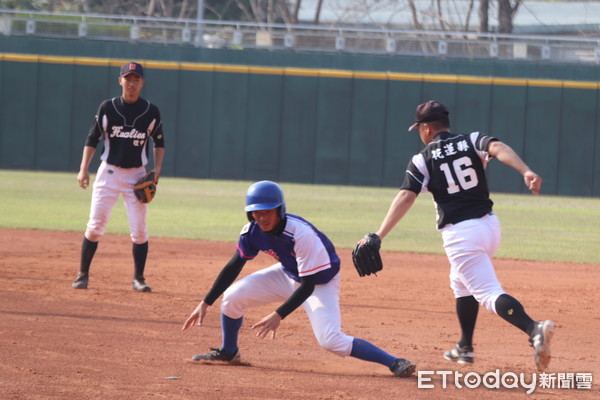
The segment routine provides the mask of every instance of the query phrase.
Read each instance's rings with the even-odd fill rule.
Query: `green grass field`
[[[600,199],[550,196],[491,194],[495,203],[494,212],[499,216],[503,229],[503,242],[496,257],[593,263],[600,264]],[[241,228],[247,221],[243,210],[246,190],[252,182],[185,179],[164,177],[160,180],[157,197],[150,206],[148,222],[151,237],[168,237],[236,242]],[[0,170],[0,179],[3,183],[0,199],[0,227],[6,228],[69,231],[84,231],[89,212],[91,189],[83,190],[78,187],[75,173],[60,173]],[[377,229],[397,191],[396,189],[281,183],[286,197],[287,211],[305,217],[330,237],[337,247],[351,248],[363,234]],[[413,208],[385,240],[383,250],[442,254],[441,237],[435,229],[435,213],[432,198],[428,193],[419,196]],[[124,204],[120,200],[114,209],[106,233],[129,234]]]

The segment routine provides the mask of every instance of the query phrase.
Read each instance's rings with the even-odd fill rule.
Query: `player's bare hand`
[[[79,171],[78,176],[78,183],[81,188],[86,189],[89,185],[90,176],[88,171],[86,170],[84,171]]]
[[[257,337],[264,338],[272,331],[272,339],[274,339],[276,335],[276,331],[279,326],[282,319],[280,315],[276,312],[272,312],[272,313],[265,317],[259,322],[253,325],[252,329],[260,328],[256,335]]]
[[[532,171],[527,171],[524,175],[523,174],[525,183],[529,189],[534,195],[538,195],[541,188],[542,182],[542,178],[538,175]]]
[[[190,315],[184,323],[183,328],[182,326],[182,331],[185,330],[194,324],[201,326],[207,312],[209,305],[202,301]]]

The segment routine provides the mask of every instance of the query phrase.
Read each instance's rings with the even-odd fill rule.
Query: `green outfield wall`
[[[119,95],[118,66],[129,60],[141,61],[146,68],[146,84],[141,95],[159,106],[163,118],[167,150],[162,175],[183,177],[251,180],[270,179],[285,182],[396,187],[401,183],[408,159],[422,147],[418,136],[407,132],[418,103],[435,98],[445,103],[451,111],[452,131],[463,133],[479,131],[491,134],[510,144],[544,179],[543,194],[583,196],[600,196],[600,74],[597,67],[548,65],[519,62],[435,60],[387,56],[326,55],[113,43],[7,38],[0,38],[0,169],[27,169],[77,172],[84,142],[98,105],[103,99]],[[492,191],[519,193],[526,191],[518,173],[496,161],[489,164]],[[97,153],[92,168],[99,163]]]

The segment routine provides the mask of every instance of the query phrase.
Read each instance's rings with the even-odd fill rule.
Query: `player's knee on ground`
[[[328,331],[316,335],[317,340],[322,348],[335,354],[344,357],[350,355],[352,347],[353,338],[339,331]]]

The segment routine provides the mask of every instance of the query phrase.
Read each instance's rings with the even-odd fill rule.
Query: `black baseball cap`
[[[431,122],[448,118],[449,112],[445,106],[445,105],[440,102],[433,100],[421,104],[417,107],[416,112],[415,119],[415,123],[408,128],[408,131],[410,131],[417,127],[418,124],[426,122]]]
[[[143,78],[144,74],[143,73],[143,68],[141,64],[134,62],[128,62],[130,63],[123,64],[120,69],[120,77],[122,77],[128,74],[133,73],[137,74],[138,75]]]

